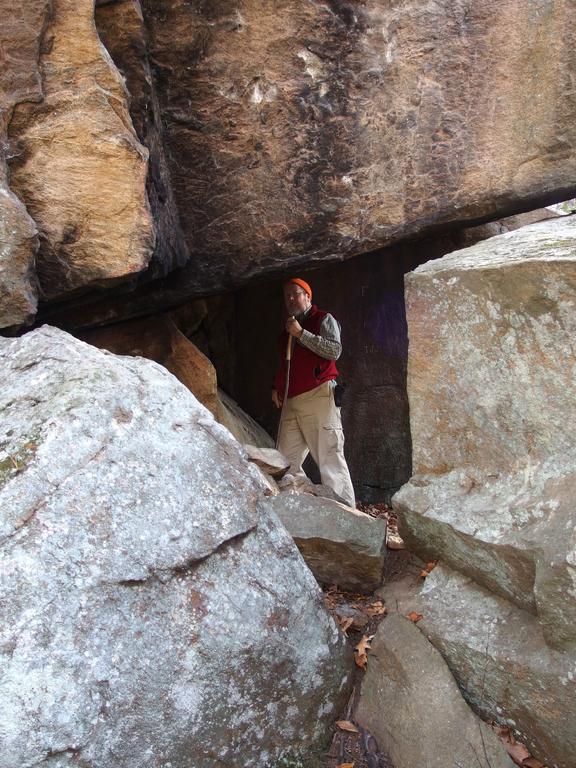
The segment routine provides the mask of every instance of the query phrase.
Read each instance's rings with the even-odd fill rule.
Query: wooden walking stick
[[[293,338],[291,334],[288,334],[288,339],[285,358],[286,364],[286,372],[284,393],[281,407],[279,423],[275,447],[277,450],[279,442],[283,419],[284,410],[288,395],[290,374],[290,370]],[[287,319],[294,319],[293,316]]]

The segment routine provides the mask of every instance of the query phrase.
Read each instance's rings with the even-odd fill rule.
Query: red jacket
[[[289,382],[288,397],[293,397],[313,389],[325,382],[336,379],[339,374],[334,360],[329,360],[316,354],[294,340],[292,346],[292,353]],[[279,339],[280,362],[275,377],[275,388],[283,397],[285,389],[286,363],[285,359],[288,339],[288,333],[284,330]],[[320,335],[320,326],[327,313],[313,305],[301,324],[304,329],[315,335]]]

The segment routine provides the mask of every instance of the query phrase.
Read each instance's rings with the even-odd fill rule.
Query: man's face
[[[295,284],[289,284],[284,287],[284,299],[287,312],[289,316],[299,316],[310,307],[311,301],[307,293],[299,286]]]

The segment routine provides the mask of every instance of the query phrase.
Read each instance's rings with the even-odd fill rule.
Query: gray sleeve
[[[333,315],[327,314],[322,321],[320,328],[320,334],[316,335],[304,329],[302,335],[298,342],[321,357],[331,360],[336,360],[340,357],[342,349],[340,327]]]

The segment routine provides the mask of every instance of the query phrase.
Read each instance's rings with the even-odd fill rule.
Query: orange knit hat
[[[302,288],[307,294],[311,301],[312,298],[312,290],[309,284],[305,281],[299,278],[292,278],[288,280],[284,285],[295,284]]]

